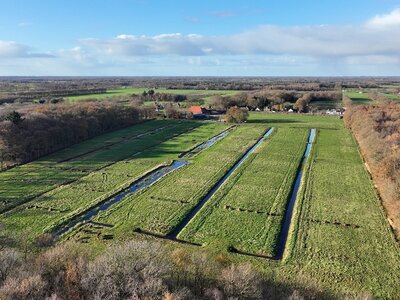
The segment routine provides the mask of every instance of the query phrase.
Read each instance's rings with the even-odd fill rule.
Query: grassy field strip
[[[127,196],[131,194],[136,193],[142,189],[150,187],[155,182],[159,180],[163,177],[183,166],[190,162],[184,161],[173,161],[171,164],[156,168],[156,169],[146,173],[142,177],[130,184],[128,188],[124,190],[118,192],[104,202],[96,206],[94,206],[80,215],[78,215],[72,220],[64,225],[64,224],[58,228],[54,232],[54,236],[59,237],[65,234],[79,224],[90,222],[92,219],[102,211],[109,209],[113,205],[114,205],[122,200]]]
[[[98,100],[104,99],[115,96],[128,96],[134,94],[141,95],[145,91],[151,90],[149,88],[120,88],[118,89],[108,90],[107,93],[99,94],[93,94],[85,95],[64,97],[68,100],[72,102],[85,100],[90,99],[100,99]],[[173,89],[160,88],[153,90],[157,93],[161,93],[176,94],[192,96],[197,95],[200,97],[203,96],[205,97],[215,95],[231,95],[237,93],[241,91],[229,90],[183,90]]]
[[[263,255],[274,256],[285,211],[292,186],[305,150],[309,130],[301,128],[278,128],[273,137],[258,149],[246,163],[233,174],[231,179],[219,190],[209,202],[189,224],[183,231],[180,238],[196,243],[207,244],[215,244],[225,248],[232,246],[246,252]]]
[[[373,104],[374,102],[368,97],[368,93],[360,93],[357,91],[352,91],[350,92],[346,92],[345,95],[347,95],[352,101],[352,103],[357,105],[360,104],[364,105]]]
[[[133,232],[134,229],[139,227],[144,230],[165,235],[172,231],[212,188],[218,182],[261,136],[266,130],[266,126],[249,126],[245,125],[233,130],[230,134],[207,150],[200,153],[192,159],[192,163],[167,176],[139,195],[128,197],[108,211],[100,214],[94,221],[104,223],[113,224],[114,228],[104,230],[120,238],[125,238],[128,232]]]
[[[295,220],[294,216],[296,215],[295,209],[296,205],[296,201],[299,197],[298,196],[299,192],[301,195],[300,187],[307,175],[308,167],[308,159],[311,153],[313,144],[315,143],[316,129],[311,129],[308,139],[306,149],[304,154],[300,165],[298,169],[296,177],[286,209],[282,225],[279,236],[279,239],[275,248],[274,259],[283,260],[285,252],[290,252],[285,249],[290,249],[291,245],[288,241],[290,230],[293,226],[292,224]]]
[[[158,133],[159,137],[153,136],[143,138],[136,148],[131,150],[131,154],[137,153],[147,149],[145,152],[115,163],[99,171],[94,172],[69,185],[61,187],[35,199],[31,202],[3,215],[0,220],[9,230],[20,231],[26,228],[30,228],[34,236],[59,224],[63,223],[93,206],[103,201],[120,190],[124,188],[147,172],[177,157],[179,153],[190,148],[196,143],[226,128],[226,125],[213,123],[204,124],[189,132],[186,127],[177,128],[167,136],[167,132]]]
[[[149,146],[153,146],[155,143],[165,141],[164,136],[173,136],[176,130],[183,130],[183,132],[197,126],[195,123],[183,123],[163,129],[163,132],[156,132],[152,129],[151,131],[144,132],[142,136],[135,139],[128,140],[121,144],[115,145],[107,149],[92,154],[84,160],[72,161],[61,164],[54,164],[38,170],[34,173],[26,174],[12,180],[5,180],[0,182],[1,191],[0,198],[3,204],[0,211],[3,212],[28,201],[42,194],[64,185],[70,184],[94,171],[98,171],[116,162],[130,156],[137,151],[141,151]]]
[[[256,151],[260,144],[262,144],[273,132],[275,128],[270,128],[242,157],[238,160],[235,164],[214,186],[203,198],[178,225],[174,230],[169,233],[168,237],[172,239],[176,239],[181,232],[186,226],[197,214],[201,209],[208,201],[225,183],[230,177],[248,158],[252,154]]]
[[[254,112],[250,112],[249,118],[247,122],[252,123],[264,124],[270,127],[288,127],[305,128],[309,129],[314,128],[337,129],[341,129],[343,125],[343,121],[335,116],[322,115],[302,114],[290,113],[284,114],[274,113]]]
[[[16,177],[27,174],[29,172],[36,172],[39,168],[74,159],[91,152],[108,146],[118,142],[123,142],[126,138],[130,138],[144,132],[153,130],[174,124],[169,122],[158,120],[145,122],[98,136],[78,144],[73,145],[69,147],[29,163],[18,166],[6,171],[1,172],[0,175],[2,179],[10,179],[15,176]]]
[[[58,172],[73,168],[74,166],[73,162],[65,163],[61,164],[62,161],[72,160],[79,155],[80,164],[83,160],[82,154],[89,151],[91,152],[95,150],[103,148],[117,141],[123,142],[125,139],[122,137],[133,136],[137,136],[138,134],[149,133],[161,128],[165,128],[168,123],[161,123],[158,121],[153,121],[140,124],[121,130],[114,132],[115,136],[113,139],[111,134],[105,134],[106,137],[102,138],[103,136],[92,139],[65,149],[33,162],[12,168],[11,170],[0,172],[0,193],[6,193],[10,195],[9,186],[2,186],[8,183],[26,182],[25,185],[36,179],[39,181],[48,175],[45,170],[47,168],[56,168]],[[28,181],[23,177],[27,177]],[[52,170],[48,170],[49,173]]]
[[[345,129],[334,131],[321,129],[319,133],[315,149],[310,164],[309,178],[305,182],[302,206],[298,216],[299,222],[296,242],[291,260],[301,265],[302,280],[308,279],[326,287],[339,286],[361,291],[367,287],[375,294],[383,298],[392,299],[400,299],[400,294],[398,276],[400,269],[399,251],[383,213],[369,177],[364,167],[356,145],[350,132]]]
[[[225,130],[214,136],[208,140],[200,144],[195,145],[195,146],[187,151],[182,153],[179,157],[179,158],[187,160],[198,154],[198,153],[207,149],[219,141],[226,137],[236,126],[230,126]]]

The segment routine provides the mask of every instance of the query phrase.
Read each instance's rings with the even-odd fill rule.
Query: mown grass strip
[[[275,256],[276,247],[282,225],[283,218],[292,186],[305,150],[307,137],[309,131],[305,129],[279,128],[271,140],[264,144],[249,159],[215,195],[198,215],[188,225],[179,237],[196,243],[211,244],[219,243],[223,247],[232,246],[244,252],[263,255],[271,257]],[[226,209],[228,207],[237,207],[237,210]]]
[[[303,196],[301,200],[302,206],[298,211],[299,224],[295,236],[296,243],[289,262],[295,262],[302,267],[303,280],[311,279],[323,287],[340,286],[343,290],[348,289],[361,291],[368,290],[379,297],[390,299],[396,299],[400,297],[398,286],[398,274],[400,274],[400,263],[399,252],[388,224],[384,217],[371,181],[364,167],[356,145],[350,131],[344,129],[336,131],[320,130],[317,143],[309,167],[310,171],[304,187]],[[340,226],[340,224],[353,224],[358,226]]]
[[[263,126],[240,126],[223,139],[204,152],[193,158],[192,163],[171,174],[140,195],[127,198],[108,212],[98,216],[97,221],[115,225],[112,231],[116,235],[122,237],[126,233],[138,227],[143,230],[159,234],[166,235],[172,231],[215,185],[232,167],[239,159],[260,137],[267,129]]]
[[[102,168],[132,154],[128,148],[139,139],[138,135],[149,135],[161,129],[165,130],[170,127],[179,126],[174,122],[170,123],[149,122],[143,124],[137,125],[130,128],[130,133],[124,130],[123,139],[118,132],[114,140],[108,138],[104,139],[97,138],[96,141],[83,142],[84,146],[77,146],[72,147],[68,150],[62,150],[60,154],[53,154],[43,159],[24,165],[17,167],[5,172],[0,173],[0,212],[6,211],[25,202],[62,185],[68,184],[94,171]],[[82,147],[86,147],[91,151],[89,155],[81,156],[77,159],[68,159],[82,153]],[[108,144],[114,144],[104,149],[104,146]],[[60,160],[67,160],[62,163],[59,163]],[[127,149],[125,152],[121,149]],[[116,141],[120,141],[119,145]]]
[[[109,197],[117,191],[126,187],[146,172],[177,157],[179,153],[190,148],[197,142],[227,128],[221,124],[203,124],[187,133],[189,123],[171,130],[161,132],[151,136],[144,137],[137,143],[136,148],[130,149],[131,157],[113,164],[101,170],[92,173],[67,186],[61,187],[33,200],[29,205],[24,205],[0,217],[0,223],[4,223],[9,230],[21,231],[25,228],[30,228],[33,236],[39,234],[45,230],[50,230],[59,224],[63,223]],[[41,207],[41,209],[29,209],[28,206],[34,204]],[[47,207],[49,211],[44,211],[42,207]]]

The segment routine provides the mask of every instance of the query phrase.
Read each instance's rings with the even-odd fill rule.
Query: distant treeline
[[[386,103],[376,106],[349,106],[345,115],[345,121],[347,126],[351,128],[360,146],[362,152],[372,173],[373,178],[376,183],[383,201],[383,203],[393,226],[397,231],[397,236],[400,237],[400,104],[393,103]]]
[[[85,95],[105,92],[106,90],[124,87],[134,87],[152,89],[165,88],[173,90],[179,89],[202,90],[234,90],[241,91],[272,90],[308,92],[329,91],[339,91],[343,89],[372,88],[378,88],[382,86],[400,86],[400,80],[397,78],[336,78],[278,77],[217,77],[130,77],[101,77],[95,78],[73,77],[46,77],[40,78],[4,77],[0,79],[0,103],[24,102],[43,97],[59,97],[79,95]]]
[[[49,98],[65,97],[68,96],[86,95],[95,94],[106,93],[107,90],[104,88],[92,88],[88,89],[59,89],[31,91],[23,91],[4,93],[0,94],[0,104],[6,103],[21,102],[30,102],[33,100],[39,100]]]
[[[18,111],[3,111],[0,117],[0,161],[3,168],[6,165],[24,163],[38,158],[45,155],[104,133],[121,128],[132,125],[146,119],[154,117],[154,109],[142,107],[123,106],[114,103],[104,102],[89,102],[91,103],[65,104],[45,104],[38,106],[27,106],[22,108]]]
[[[291,108],[300,112],[307,112],[312,104],[312,102],[319,101],[323,101],[334,102],[341,101],[342,93],[334,91],[318,92],[308,92],[286,91],[281,91],[259,90],[261,91],[245,92],[236,95],[226,96],[215,96],[210,101],[210,106],[215,109],[224,110],[234,106],[242,107],[246,107],[250,110],[258,109],[262,110],[266,108],[272,109],[279,106],[281,109],[286,108]]]

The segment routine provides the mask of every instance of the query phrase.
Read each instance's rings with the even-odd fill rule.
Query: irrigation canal
[[[57,238],[66,233],[80,223],[86,223],[90,221],[101,212],[107,210],[113,205],[119,202],[127,196],[137,192],[151,185],[168,174],[190,163],[185,160],[178,160],[169,165],[160,167],[135,181],[126,189],[109,199],[77,216],[71,221],[65,225],[60,226],[52,235]],[[232,131],[233,127],[230,127],[222,132],[181,155],[180,157],[187,159],[210,147],[227,136]],[[139,137],[150,133],[159,131],[159,129],[136,136]]]
[[[59,228],[54,234],[55,237],[59,237],[67,232],[81,222],[86,223],[90,221],[100,212],[106,210],[114,204],[119,202],[127,196],[151,185],[166,175],[190,163],[181,159],[180,161],[174,161],[170,165],[161,167],[153,171],[141,178],[131,184],[129,188],[119,193],[115,196],[102,204],[91,209],[79,216],[63,227]],[[285,250],[294,208],[303,174],[304,165],[310,153],[315,138],[316,130],[311,128],[307,144],[296,178],[285,213],[277,247],[276,255],[272,257],[243,252],[233,247],[229,247],[231,252],[249,256],[277,260],[281,260]],[[190,221],[229,178],[232,174],[257,148],[269,135],[273,132],[274,128],[270,128],[236,163],[217,183],[174,230],[170,234],[163,236],[137,229],[136,232],[158,238],[176,241],[191,244],[193,243],[179,240],[177,237]],[[189,158],[210,147],[223,138],[233,129],[229,128],[189,151],[182,154],[179,158]]]
[[[311,128],[305,152],[303,156],[299,170],[297,174],[295,182],[286,210],[284,217],[283,224],[281,229],[277,247],[275,259],[281,260],[283,257],[289,232],[290,225],[292,220],[293,211],[297,197],[297,196],[302,178],[304,165],[311,151],[312,146],[315,138],[315,134],[316,130]]]
[[[304,166],[307,159],[311,151],[312,146],[315,138],[316,130],[311,128],[307,144],[298,172],[296,176],[295,183],[292,189],[288,204],[287,205],[279,237],[275,256],[269,256],[251,253],[245,252],[238,249],[232,246],[229,249],[230,252],[248,256],[253,257],[263,258],[275,260],[282,260],[285,250],[289,232],[289,230],[292,220],[293,212],[298,193],[302,179]]]
[[[261,143],[273,132],[274,128],[270,128],[235,164],[217,183],[206,195],[192,210],[184,219],[171,233],[166,236],[171,239],[176,239],[179,234],[183,229],[198,212],[207,202],[218,190],[223,184],[242,163],[248,158],[250,154],[252,154]]]

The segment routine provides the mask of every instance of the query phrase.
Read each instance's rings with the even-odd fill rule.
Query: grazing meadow
[[[0,173],[0,214],[1,234],[34,240],[44,234],[50,234],[123,192],[139,179],[143,179],[154,170],[178,160],[186,163],[182,166],[136,192],[127,194],[114,204],[73,227],[57,239],[58,244],[70,240],[101,252],[109,246],[129,240],[158,240],[172,248],[183,248],[188,252],[209,251],[225,261],[249,263],[262,272],[267,280],[305,289],[325,291],[325,298],[337,299],[339,294],[353,296],[364,292],[385,299],[399,299],[400,252],[369,174],[365,167],[356,142],[340,118],[331,116],[269,113],[250,113],[249,120],[244,124],[233,126],[218,122],[190,121],[150,121],[98,137],[35,161]],[[296,178],[300,173],[301,178],[282,258],[276,256],[285,216]],[[310,131],[315,128],[317,133],[309,155],[302,163]],[[205,147],[195,148],[225,131],[226,135]],[[272,134],[262,140],[263,135],[272,128]]]

